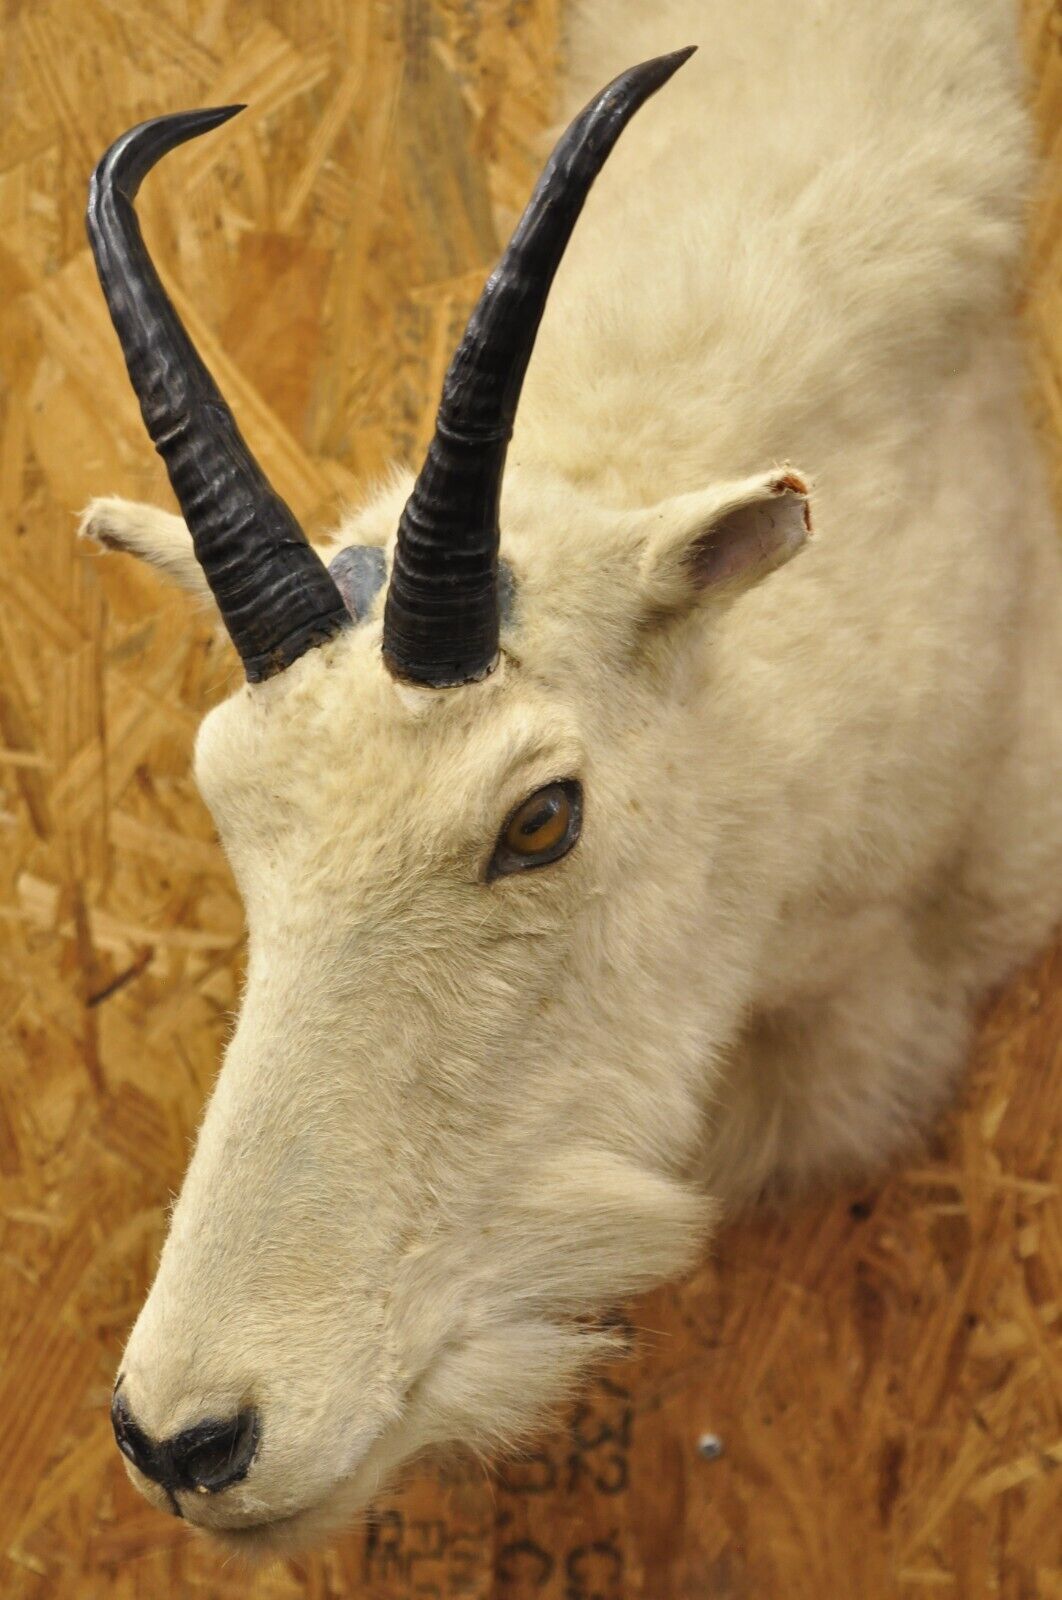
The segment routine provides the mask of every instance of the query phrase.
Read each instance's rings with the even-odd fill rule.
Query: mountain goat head
[[[184,1182],[156,1279],[126,1349],[112,1407],[117,1440],[147,1498],[246,1549],[287,1548],[320,1536],[370,1499],[397,1465],[432,1444],[458,1440],[482,1449],[519,1440],[610,1340],[605,1314],[620,1298],[684,1269],[703,1243],[713,1212],[696,1173],[713,1036],[741,1008],[738,977],[703,983],[704,936],[725,973],[727,928],[739,911],[720,896],[717,929],[703,920],[719,814],[714,799],[681,770],[701,634],[729,599],[791,557],[807,539],[807,490],[798,475],[776,468],[638,509],[608,507],[543,463],[514,462],[505,480],[505,556],[500,555],[500,495],[519,395],[551,283],[590,188],[628,120],[691,54],[683,50],[630,69],[599,94],[563,134],[450,362],[429,453],[415,481],[385,490],[353,524],[358,539],[325,564],[263,474],[162,288],[132,210],[139,183],[163,153],[223,122],[237,107],[162,117],[129,131],[102,158],[92,182],[87,224],[99,274],[148,431],[168,470],[184,521],[104,501],[89,508],[88,531],[210,591],[249,681],[204,719],[195,769],[246,906],[250,949],[243,1007]]]

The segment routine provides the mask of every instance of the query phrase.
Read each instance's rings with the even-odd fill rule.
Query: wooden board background
[[[169,498],[138,422],[81,234],[86,174],[110,137],[145,114],[241,98],[252,109],[210,139],[172,157],[140,207],[179,304],[280,491],[317,526],[391,457],[423,442],[449,345],[534,171],[533,141],[549,115],[561,0],[5,0],[0,58],[0,1049],[0,1593],[12,1600],[211,1596],[466,1600],[847,1600],[1062,1597],[1062,948],[1048,954],[988,1009],[970,1085],[933,1147],[883,1185],[731,1228],[693,1280],[632,1307],[636,1358],[595,1378],[582,1402],[533,1457],[487,1478],[478,1467],[421,1476],[330,1552],[248,1576],[147,1506],[128,1487],[105,1417],[114,1363],[146,1285],[239,986],[241,910],[187,771],[199,714],[232,680],[232,660],[186,603],[131,563],[74,549],[74,513],[94,491]],[[1062,479],[1062,9],[1048,0],[1025,0],[1021,16],[1049,173],[1034,229],[1028,318],[1037,378],[1034,402]],[[697,1455],[702,1431],[723,1440],[720,1460]]]

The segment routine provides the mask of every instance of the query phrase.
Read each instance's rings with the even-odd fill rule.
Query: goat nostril
[[[202,1493],[217,1492],[241,1480],[247,1475],[257,1450],[260,1433],[258,1413],[249,1407],[225,1423],[208,1421],[191,1428],[170,1442],[169,1451],[177,1486],[192,1489]]]
[[[116,1389],[111,1403],[111,1419],[116,1442],[120,1450],[144,1475],[157,1481],[159,1465],[156,1448],[134,1421],[124,1401]]]
[[[167,1441],[155,1442],[135,1422],[124,1400],[116,1391],[111,1404],[112,1424],[119,1449],[143,1475],[166,1490],[173,1510],[180,1511],[175,1495],[177,1490],[194,1490],[200,1493],[216,1493],[245,1478],[256,1455],[260,1434],[258,1411],[248,1407],[226,1422],[211,1419],[198,1424]]]

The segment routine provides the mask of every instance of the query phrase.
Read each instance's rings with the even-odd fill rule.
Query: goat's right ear
[[[758,476],[675,497],[644,512],[643,541],[639,576],[648,607],[657,614],[688,612],[702,602],[724,601],[748,588],[791,559],[806,543],[810,533],[809,489],[803,477],[790,469],[779,469]]]
[[[181,587],[201,599],[211,599],[211,594],[206,579],[195,555],[189,530],[181,517],[148,505],[111,497],[93,499],[83,513],[79,525],[79,536],[93,540],[106,549],[124,551],[148,562]]]

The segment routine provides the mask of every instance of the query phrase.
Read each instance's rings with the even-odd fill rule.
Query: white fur
[[[568,110],[627,63],[693,41],[701,51],[633,122],[597,185],[558,278],[528,377],[503,497],[503,548],[519,587],[501,669],[484,682],[445,692],[403,693],[380,662],[380,615],[210,713],[198,739],[196,768],[247,905],[251,957],[243,1007],[176,1211],[158,1276],[126,1350],[124,1394],[144,1427],[160,1436],[253,1399],[264,1416],[260,1455],[246,1482],[185,1511],[249,1550],[317,1540],[363,1505],[395,1466],[440,1439],[486,1448],[522,1437],[604,1343],[585,1318],[693,1261],[719,1203],[882,1161],[936,1112],[962,1064],[973,1000],[1046,937],[1062,903],[1060,563],[1022,403],[1022,370],[1011,312],[1030,162],[1007,0],[794,0],[609,0],[572,25]],[[534,873],[482,881],[501,821],[537,785],[571,775],[586,785],[585,834],[567,859]],[[106,502],[109,538],[198,586],[200,579],[170,517]],[[338,532],[339,542],[390,540],[409,481],[404,477]],[[815,535],[804,547],[803,495],[786,462],[810,474]],[[695,583],[696,552],[712,548],[708,581]]]

